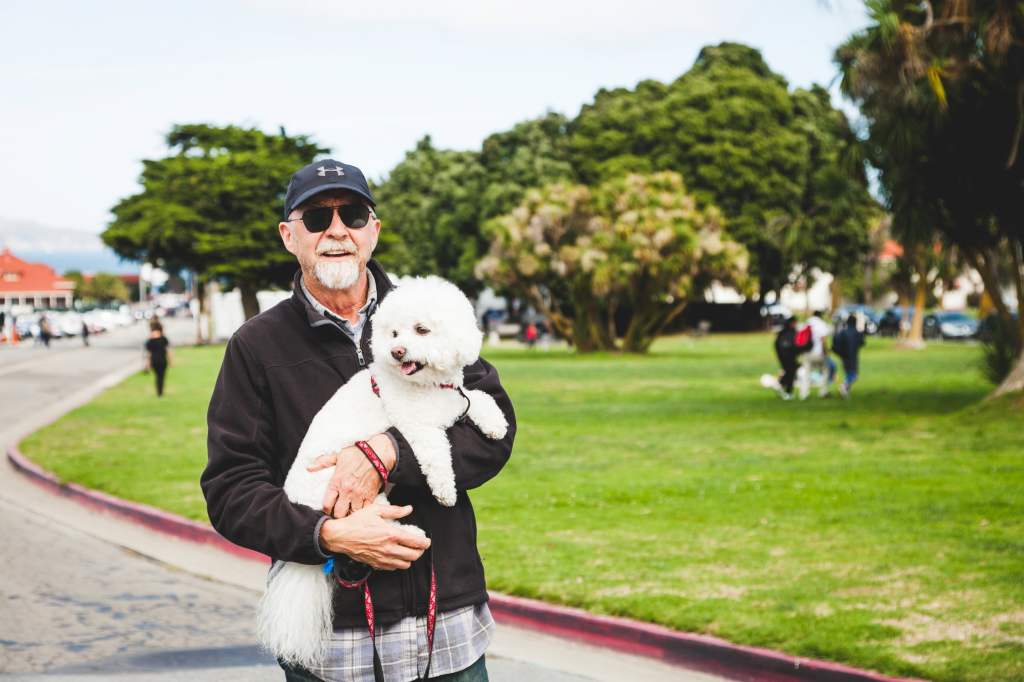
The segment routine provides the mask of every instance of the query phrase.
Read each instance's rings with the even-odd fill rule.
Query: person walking
[[[815,311],[805,324],[810,330],[812,345],[810,349],[801,359],[804,371],[800,378],[799,394],[801,400],[805,400],[809,394],[812,381],[819,381],[819,396],[824,398],[829,396],[829,390],[834,378],[836,366],[829,354],[829,338],[832,331],[828,323],[824,321],[824,311]]]
[[[89,337],[90,331],[88,325],[83,318],[81,329],[81,335],[84,346],[89,347]]]
[[[166,371],[170,363],[171,355],[169,348],[169,342],[163,334],[163,328],[160,322],[154,319],[150,324],[150,336],[145,345],[145,350],[148,355],[147,362],[147,371],[152,370],[155,375],[156,393],[159,398],[163,395]]]
[[[45,348],[49,348],[52,335],[50,323],[46,315],[41,315],[38,322],[39,330],[39,340]]]
[[[859,376],[859,351],[865,344],[865,335],[858,329],[856,316],[852,314],[847,319],[845,327],[834,336],[833,343],[833,351],[841,358],[844,374],[844,381],[839,388],[840,396],[848,398],[853,384]]]
[[[774,346],[782,371],[778,379],[778,392],[785,401],[792,398],[793,385],[797,375],[799,354],[810,349],[810,344],[799,346],[797,342],[796,317],[789,316],[784,322],[782,328],[776,337]]]

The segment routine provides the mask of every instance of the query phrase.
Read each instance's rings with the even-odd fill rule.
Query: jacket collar
[[[290,301],[302,310],[310,327],[314,327],[333,323],[314,308],[305,295],[302,289],[301,280],[302,274],[300,269],[293,277],[293,294]],[[383,268],[376,260],[372,259],[367,263],[367,271],[374,280],[377,293],[377,304],[381,301],[394,286]],[[372,308],[367,314],[372,316]]]

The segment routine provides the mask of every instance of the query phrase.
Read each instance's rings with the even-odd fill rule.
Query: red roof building
[[[39,263],[29,263],[14,256],[6,247],[0,254],[0,307],[7,307],[13,305],[29,305],[39,308],[71,308],[75,284],[71,281],[63,279],[49,266]]]

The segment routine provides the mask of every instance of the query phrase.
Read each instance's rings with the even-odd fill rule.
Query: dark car
[[[856,316],[858,320],[858,328],[865,333],[871,335],[878,333],[881,316],[877,311],[869,306],[862,304],[845,304],[837,309],[833,314],[833,325],[837,328],[844,326],[848,318],[851,314]]]
[[[973,338],[978,334],[979,324],[977,320],[962,312],[948,311],[941,311],[926,315],[923,324],[923,334],[925,338],[937,339],[939,338],[961,340]]]
[[[899,336],[902,330],[909,329],[914,312],[914,307],[905,307],[898,306],[887,309],[878,322],[878,334],[882,336],[894,337]]]

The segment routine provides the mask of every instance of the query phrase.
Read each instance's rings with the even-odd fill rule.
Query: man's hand
[[[387,520],[406,516],[413,511],[411,506],[369,505],[341,519],[330,519],[322,524],[320,532],[320,544],[327,552],[344,554],[377,570],[407,569],[430,546],[430,540],[393,524]]]
[[[352,512],[359,510],[372,503],[380,491],[382,483],[379,474],[363,453],[354,446],[348,446],[338,452],[318,457],[307,470],[312,472],[334,466],[335,470],[328,484],[322,505],[323,512],[340,519]],[[389,471],[395,467],[396,455],[390,438],[384,434],[378,434],[366,440]]]

